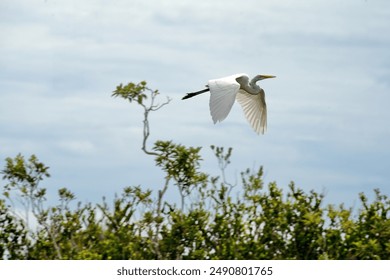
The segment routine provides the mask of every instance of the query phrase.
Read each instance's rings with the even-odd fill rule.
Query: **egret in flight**
[[[261,133],[264,134],[267,126],[267,111],[264,90],[255,83],[266,78],[275,78],[275,76],[269,75],[258,75],[249,81],[248,75],[241,73],[218,79],[209,80],[206,89],[201,90],[196,92],[188,93],[181,99],[187,99],[208,91],[210,91],[210,111],[214,124],[223,121],[229,113],[236,99],[242,107],[245,115],[250,124],[257,134]]]

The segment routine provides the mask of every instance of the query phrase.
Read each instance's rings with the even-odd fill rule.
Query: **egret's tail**
[[[203,93],[209,91],[209,88],[206,88],[206,89],[196,92],[191,93],[187,93],[186,96],[183,97],[182,100],[190,98]]]

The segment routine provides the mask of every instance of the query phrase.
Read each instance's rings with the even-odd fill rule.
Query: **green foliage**
[[[189,148],[169,142],[157,142],[154,149],[160,153],[156,158],[156,163],[176,185],[182,184],[192,196],[184,209],[178,208],[175,203],[167,203],[157,212],[157,200],[153,199],[153,192],[139,187],[127,187],[109,204],[105,199],[95,205],[78,203],[76,207],[69,207],[76,196],[65,187],[58,190],[58,205],[46,208],[41,205],[35,216],[38,226],[36,230],[26,228],[24,218],[18,216],[6,202],[10,196],[4,194],[5,200],[0,200],[0,257],[8,259],[284,259],[390,259],[390,226],[389,217],[390,199],[375,189],[375,198],[370,204],[365,194],[360,194],[361,207],[357,214],[343,206],[323,205],[323,195],[313,191],[306,193],[291,183],[286,192],[274,182],[264,185],[262,168],[254,172],[247,170],[241,173],[241,192],[235,197],[230,195],[226,184],[217,177],[212,177],[199,171],[200,165],[199,148]],[[11,186],[20,192],[13,195],[31,200],[33,205],[40,205],[37,201],[45,200],[45,196],[37,195],[37,184],[40,172],[32,173],[36,165],[30,165],[31,161],[20,161],[21,156],[17,155],[15,159],[7,159],[3,174],[7,174],[4,189],[9,192]],[[231,149],[225,155],[221,147],[218,155],[226,162],[230,161]],[[37,158],[33,157],[35,163],[42,167]]]
[[[36,202],[40,203],[44,198],[46,193],[46,189],[38,187],[40,181],[42,181],[45,177],[49,177],[48,168],[42,163],[38,161],[37,157],[33,155],[26,161],[22,155],[18,154],[14,159],[10,158],[6,158],[6,165],[4,169],[1,173],[3,174],[3,178],[9,182],[4,187],[3,195],[7,198],[11,198],[11,191],[18,191],[23,202],[26,206]]]
[[[263,179],[263,169],[253,170],[248,169],[240,173],[239,183],[231,184],[226,179],[225,173],[231,161],[232,149],[212,146],[221,173],[213,176],[201,171],[201,147],[189,147],[169,141],[156,141],[149,152],[145,146],[149,135],[148,112],[162,108],[153,103],[158,92],[148,89],[145,82],[117,87],[113,95],[121,97],[144,108],[144,136],[142,149],[146,154],[154,157],[156,166],[164,172],[166,178],[156,193],[134,185],[127,187],[109,203],[105,198],[99,203],[75,203],[76,195],[66,188],[58,189],[58,205],[46,206],[46,189],[39,186],[45,177],[49,177],[48,168],[33,155],[27,160],[20,154],[13,158],[7,158],[1,172],[4,182],[3,197],[0,201],[0,259],[390,259],[390,200],[377,189],[373,201],[369,201],[365,194],[359,194],[360,208],[354,211],[341,205],[323,205],[324,195],[313,191],[305,192],[292,182],[285,188],[280,188],[275,181],[265,185]],[[164,197],[167,188],[176,188],[182,198],[178,204]],[[29,222],[29,217],[34,220],[34,227]],[[150,105],[145,105],[145,100],[151,100]],[[20,206],[25,211],[16,211]]]
[[[27,237],[27,232],[23,223],[13,215],[11,213],[11,209],[6,206],[5,201],[0,199],[0,259],[24,259],[28,247],[30,243]]]
[[[146,85],[148,84],[144,81],[139,82],[141,83],[136,84],[132,83],[128,83],[128,84],[124,86],[121,84],[115,88],[117,89],[112,94],[113,97],[120,97],[125,99],[129,101],[130,103],[134,101],[138,103],[140,105],[142,105],[147,98],[147,94],[143,93],[147,90],[149,90]],[[158,94],[157,90],[153,93]]]
[[[170,141],[157,141],[154,146],[153,150],[157,152],[157,155],[155,159],[156,163],[165,173],[168,179],[173,179],[176,183],[180,190],[188,194],[190,190],[190,187],[206,181],[207,175],[203,173],[199,172],[201,157],[199,153],[201,149],[200,147],[196,148],[190,147],[188,148],[182,145],[175,144]]]

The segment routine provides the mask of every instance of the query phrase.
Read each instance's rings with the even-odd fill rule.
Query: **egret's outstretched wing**
[[[223,121],[229,113],[235,101],[237,93],[240,88],[240,84],[236,80],[236,78],[241,76],[244,74],[238,74],[223,78],[211,80],[207,83],[210,90],[210,112],[214,123]]]
[[[242,90],[240,90],[237,96],[237,100],[242,107],[245,115],[250,124],[255,131],[259,134],[261,132],[263,135],[267,126],[267,111],[265,99],[265,94],[262,89],[259,94],[255,95],[250,94]]]

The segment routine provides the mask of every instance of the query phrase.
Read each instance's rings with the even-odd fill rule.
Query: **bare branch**
[[[170,103],[171,100],[168,96],[166,101],[160,104],[155,104],[157,95],[159,95],[158,90],[153,90],[146,86],[147,83],[145,81],[141,81],[139,84],[130,83],[124,86],[120,84],[113,93],[112,96],[117,97],[121,97],[129,101],[130,103],[135,102],[139,104],[144,109],[143,132],[142,149],[146,154],[156,156],[159,154],[147,149],[147,141],[150,135],[150,131],[149,122],[148,118],[151,111],[156,111],[160,109],[164,106]],[[150,103],[147,105],[145,100],[149,98],[150,96]],[[145,91],[149,91],[150,95],[145,94]]]
[[[167,96],[167,101],[161,104],[156,104],[158,105],[153,106],[149,109],[151,109],[151,111],[156,111],[160,109],[164,106],[170,103],[172,99],[168,97]]]

